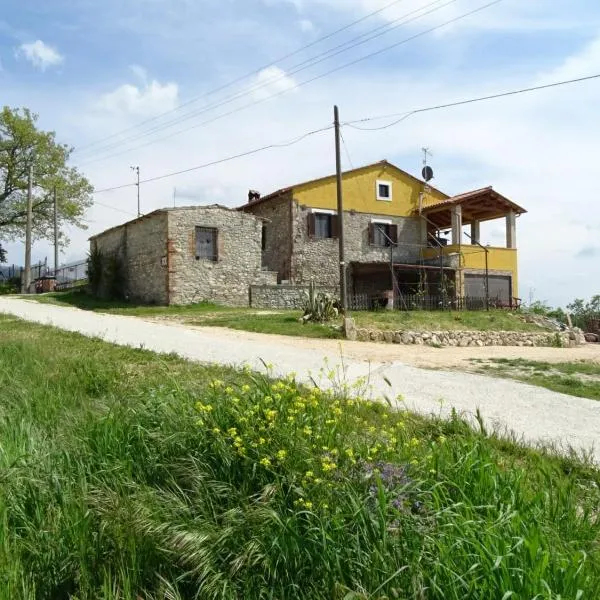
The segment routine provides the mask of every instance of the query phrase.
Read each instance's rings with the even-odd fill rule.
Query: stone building
[[[123,281],[123,295],[134,301],[167,305],[210,301],[233,306],[246,306],[249,302],[249,293],[251,284],[275,284],[277,275],[262,268],[261,240],[263,220],[255,216],[220,206],[214,206],[162,209],[105,231],[90,238],[91,252],[99,251],[106,264],[117,264]],[[110,282],[106,267],[104,281],[99,290],[101,295],[109,295]]]
[[[349,294],[375,294],[393,289],[411,295],[424,283],[432,294],[438,293],[440,282],[450,281],[456,296],[483,296],[487,293],[510,305],[518,294],[517,255],[515,237],[515,218],[526,211],[488,187],[455,197],[449,196],[386,161],[382,161],[343,173],[345,249]],[[249,194],[249,201],[238,210],[263,218],[262,265],[277,274],[278,283],[305,284],[313,280],[319,286],[335,286],[339,280],[337,192],[336,179],[333,175],[279,190],[264,197],[255,192]],[[480,244],[480,222],[500,218],[507,219],[507,248],[494,248]],[[444,230],[451,230],[450,244],[444,237]],[[463,230],[464,225],[471,225],[470,235]]]

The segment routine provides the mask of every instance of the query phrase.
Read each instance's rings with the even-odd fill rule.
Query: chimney
[[[261,196],[259,191],[254,190],[249,190],[248,195],[248,203],[250,203],[254,201],[259,200]]]

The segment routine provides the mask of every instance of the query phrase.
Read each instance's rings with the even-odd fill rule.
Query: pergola
[[[443,201],[423,207],[420,212],[428,220],[429,230],[433,229],[437,230],[452,229],[452,245],[459,245],[462,235],[462,228],[464,224],[471,224],[471,233],[470,237],[473,244],[480,244],[480,223],[484,221],[506,218],[506,248],[516,248],[516,217],[527,212],[526,210],[497,192],[491,186],[455,196]]]

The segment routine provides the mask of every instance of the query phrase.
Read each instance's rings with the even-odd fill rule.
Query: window
[[[196,260],[206,260],[217,261],[218,257],[217,242],[217,237],[218,231],[216,228],[200,227],[196,227],[195,231],[196,237]]]
[[[397,225],[393,224],[390,222],[379,222],[375,221],[370,224],[369,229],[369,241],[370,245],[378,247],[389,247],[392,245],[397,245],[398,241],[398,230]]]
[[[391,182],[387,181],[378,180],[376,183],[377,200],[388,201],[392,201],[392,186]]]
[[[338,235],[338,217],[333,211],[327,212],[323,211],[319,211],[308,214],[308,231],[309,237],[319,239],[327,239],[336,238]]]

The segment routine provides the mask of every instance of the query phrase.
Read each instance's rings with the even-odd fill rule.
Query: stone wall
[[[120,264],[124,281],[123,295],[130,300],[146,303],[166,304],[168,300],[166,259],[167,243],[167,217],[164,211],[156,211],[146,216],[120,226],[108,230],[90,239],[91,250],[96,249],[104,256],[104,268],[105,276],[98,292],[101,297],[109,296],[107,270],[108,259],[115,257]]]
[[[252,308],[273,309],[302,309],[309,289],[309,285],[252,285],[250,288],[250,304]],[[315,291],[328,293],[335,297],[338,297],[338,288],[329,286],[325,288],[321,286]]]
[[[262,271],[261,264],[261,240],[262,220],[252,215],[218,206],[173,209],[169,209],[168,233],[169,243],[168,256],[170,304],[185,304],[207,301],[233,306],[247,306],[249,302],[249,286],[257,281],[273,280],[273,275]],[[217,260],[196,259],[196,230],[197,226],[216,228],[218,244]]]
[[[262,267],[278,273],[278,282],[290,279],[292,245],[291,244],[291,192],[267,201],[257,203],[253,206],[244,207],[244,211],[255,215],[263,219],[263,224],[265,235],[265,248],[262,254]]]
[[[369,225],[373,219],[384,219],[398,225],[398,245],[393,251],[394,261],[398,263],[418,263],[421,249],[416,245],[425,243],[423,226],[419,217],[385,217],[375,214],[344,212],[345,241],[345,258],[348,265],[353,262],[390,264],[390,247],[376,247],[369,244]],[[308,217],[312,209],[299,206],[293,203],[294,249],[292,260],[292,278],[295,283],[303,283],[314,280],[317,285],[327,285],[339,278],[339,242],[337,238],[327,239],[310,238],[308,234]],[[353,288],[349,277],[349,291]]]
[[[349,327],[347,331],[347,338],[362,341],[371,341],[410,345],[426,345],[436,347],[473,347],[496,346],[556,346],[567,347],[581,343],[580,336],[571,332],[552,333],[492,331],[424,331],[392,330],[379,330]]]

